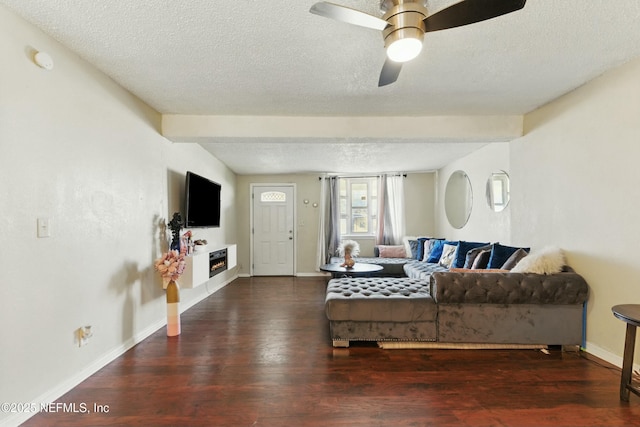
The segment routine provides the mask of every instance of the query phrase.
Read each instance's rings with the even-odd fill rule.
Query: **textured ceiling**
[[[398,171],[425,171],[425,164],[433,164],[444,165],[477,149],[485,144],[475,143],[425,143],[421,141],[408,140],[357,141],[341,139],[324,139],[306,138],[302,141],[282,140],[275,141],[271,139],[242,143],[242,150],[229,150],[230,145],[236,143],[220,137],[220,141],[204,144],[206,148],[217,156],[223,163],[236,165],[240,174],[267,173],[272,170],[274,164],[280,164],[282,159],[292,160],[290,156],[294,153],[295,161],[286,165],[286,173],[340,173],[361,174]],[[253,158],[247,164],[247,156]],[[327,163],[327,154],[331,161]]]
[[[0,1],[80,55],[158,111],[169,114],[264,116],[345,116],[519,115],[530,111],[570,91],[606,71],[640,55],[640,2],[636,0],[529,0],[524,10],[470,26],[426,34],[422,55],[404,66],[397,83],[379,89],[376,84],[385,56],[381,33],[313,15],[307,12],[315,0],[293,1],[287,0],[214,2],[210,0],[0,0]],[[325,150],[313,150],[313,163],[305,150],[289,140],[258,141],[254,138],[226,141],[220,138],[201,143],[238,173],[295,172],[318,170],[343,172],[344,147],[354,147],[350,153],[363,153],[360,164],[353,156],[348,167],[351,171],[430,170],[485,144],[404,141],[370,138],[361,141],[327,140]],[[376,0],[333,0],[338,3],[379,16],[379,6]],[[415,156],[405,166],[395,158],[406,150],[428,160],[416,165]],[[432,13],[456,1],[428,0],[426,5]],[[322,141],[310,140],[314,146],[322,146]],[[258,151],[260,156],[246,155]]]

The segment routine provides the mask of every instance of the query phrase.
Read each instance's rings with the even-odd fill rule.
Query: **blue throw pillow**
[[[513,247],[501,245],[497,243],[491,246],[492,248],[489,263],[487,267],[489,269],[497,269],[501,268],[513,253],[517,251],[521,247]],[[529,253],[530,248],[521,248]]]
[[[418,254],[418,250],[419,242],[416,240],[408,240],[411,252],[410,257],[414,259],[419,259],[417,258]]]
[[[439,263],[445,244],[454,245],[455,247],[458,243],[457,241],[435,240],[434,244],[427,260],[428,263]]]
[[[418,243],[417,254],[416,259],[418,260],[422,260],[424,253],[424,242],[430,239],[427,238],[421,237],[417,239]]]
[[[489,245],[490,243],[459,241],[458,248],[454,260],[452,264],[452,268],[462,268],[464,267],[467,254],[470,250],[483,246]]]

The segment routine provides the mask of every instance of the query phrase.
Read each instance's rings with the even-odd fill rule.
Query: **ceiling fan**
[[[381,18],[347,7],[328,2],[318,2],[310,8],[311,13],[348,23],[382,31],[387,53],[387,58],[383,66],[378,83],[379,87],[393,83],[397,80],[403,63],[411,60],[418,56],[422,48],[422,43],[425,33],[458,27],[490,19],[522,9],[525,4],[526,0],[464,0],[447,7],[430,16],[425,6],[425,0],[381,0],[380,7],[384,14]]]

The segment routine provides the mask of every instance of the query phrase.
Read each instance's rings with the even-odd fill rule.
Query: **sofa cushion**
[[[422,260],[424,255],[424,243],[428,241],[430,239],[425,237],[424,237],[420,237],[416,240],[418,241],[418,246],[416,259],[418,260]]]
[[[433,241],[433,245],[428,257],[425,262],[432,263],[438,263],[440,258],[442,254],[442,250],[444,246],[445,242],[444,240],[438,240],[434,242]]]
[[[410,252],[407,256],[412,258],[414,259],[418,259],[418,248],[419,244],[418,240],[410,240],[408,241]]]
[[[582,304],[587,300],[589,291],[585,279],[575,273],[561,273],[549,275],[525,273],[507,273],[503,274],[489,273],[472,273],[434,272],[431,276],[432,295],[437,303],[488,304]]]
[[[448,271],[458,273],[509,273],[510,271],[511,270],[501,269],[481,269],[459,268],[452,268]]]
[[[528,255],[528,252],[521,248],[514,252],[507,260],[503,265],[501,268],[503,269],[510,270],[516,266],[520,260]]]
[[[457,245],[445,244],[443,248],[442,254],[440,259],[439,264],[447,268],[450,268],[454,260],[456,253],[457,249]]]
[[[444,240],[444,239],[424,237],[419,237],[417,245],[418,245],[417,252],[415,259],[426,262],[433,247],[437,240]]]
[[[404,236],[402,240],[402,244],[403,244],[405,248],[406,256],[410,258],[417,259],[418,243],[418,237],[414,236]]]
[[[406,258],[407,256],[405,250],[404,245],[379,245],[377,247],[379,251],[379,257],[384,258]]]
[[[487,268],[489,261],[491,253],[491,249],[483,249],[485,250],[481,250],[475,259],[471,267],[469,268],[476,269],[483,269]]]
[[[429,291],[429,284],[421,280],[406,278],[385,278],[374,277],[370,278],[343,278],[330,280],[327,286],[325,304],[325,309],[328,319],[334,321],[348,320],[353,321],[404,322],[421,321],[435,321],[437,314],[437,309]]]
[[[432,248],[436,240],[432,239],[428,238],[429,239],[422,240],[418,243],[421,245],[421,249],[418,257],[417,260],[422,261],[426,261],[427,257],[428,258]]]
[[[445,244],[453,245],[457,245],[458,241],[449,241],[437,239],[435,240],[432,248],[428,258],[426,262],[431,263],[438,263],[442,255],[442,253]]]
[[[432,273],[438,271],[447,271],[447,268],[437,263],[428,263],[420,261],[415,261],[411,260],[402,267],[407,277],[417,279],[428,281]]]
[[[513,253],[520,249],[519,247],[514,247],[502,245],[498,243],[492,244],[491,254],[487,268],[501,268]],[[521,248],[528,252],[529,252],[530,248]]]
[[[486,246],[490,244],[487,242],[475,242],[459,241],[454,261],[451,266],[454,268],[461,268],[465,267],[466,259],[469,251],[476,248]]]
[[[524,273],[552,274],[561,272],[566,263],[564,255],[561,249],[556,247],[548,247],[538,251],[537,251],[520,260],[511,271],[515,272]]]
[[[491,248],[491,244],[487,244],[487,245],[475,248],[468,251],[465,258],[465,262],[462,268],[472,268],[476,259],[483,251],[487,251],[490,253]],[[488,263],[488,257],[486,260],[485,268]]]

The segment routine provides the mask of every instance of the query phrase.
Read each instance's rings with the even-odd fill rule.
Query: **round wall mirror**
[[[459,229],[463,227],[467,222],[471,213],[473,200],[471,184],[467,174],[461,170],[457,170],[450,176],[445,189],[445,210],[447,218],[452,227]]]
[[[499,212],[505,209],[509,202],[510,198],[509,175],[504,171],[499,171],[491,174],[486,185],[486,192],[487,202],[490,208],[495,212]]]

